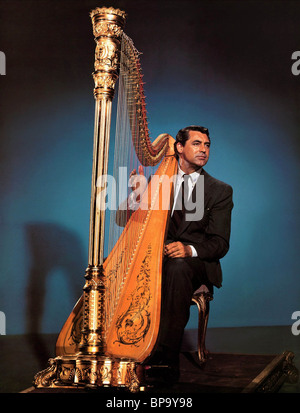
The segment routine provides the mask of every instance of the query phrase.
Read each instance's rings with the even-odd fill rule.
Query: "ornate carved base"
[[[129,360],[113,360],[106,357],[93,355],[89,356],[85,355],[84,356],[78,355],[76,358],[58,357],[50,359],[48,368],[36,374],[34,378],[34,386],[38,388],[87,387],[97,388],[100,387],[122,387],[127,388],[132,392],[137,392],[143,389],[142,383],[143,369],[141,365]]]
[[[289,351],[285,351],[280,355],[276,356],[265,368],[243,391],[243,393],[274,393],[278,391],[284,382],[292,383],[296,383],[299,379],[299,372],[293,362],[294,357],[294,353]]]

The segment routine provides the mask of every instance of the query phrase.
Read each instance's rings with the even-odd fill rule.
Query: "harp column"
[[[90,217],[89,242],[89,260],[85,276],[86,280],[84,291],[83,326],[81,340],[79,347],[81,352],[92,354],[103,354],[105,347],[103,331],[105,316],[104,311],[105,289],[104,275],[102,270],[104,247],[105,199],[106,195],[105,181],[103,177],[107,174],[112,102],[119,71],[120,59],[121,41],[125,19],[125,13],[119,9],[107,8],[97,8],[90,13],[92,21],[94,38],[96,42],[94,71],[93,76],[95,85],[94,89],[95,107],[94,141]]]

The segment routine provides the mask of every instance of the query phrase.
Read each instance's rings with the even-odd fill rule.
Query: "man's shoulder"
[[[232,186],[212,176],[203,169],[202,172],[202,173],[204,176],[204,185],[214,185],[216,189],[217,188],[221,190],[225,190],[232,191]]]

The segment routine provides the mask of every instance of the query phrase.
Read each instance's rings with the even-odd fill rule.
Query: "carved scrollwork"
[[[135,367],[136,369],[135,363],[131,363],[129,368],[128,374],[129,372],[129,383],[128,387],[129,389],[132,393],[136,393],[139,391],[140,387],[140,381],[136,373]]]
[[[144,339],[149,329],[151,321],[151,315],[148,310],[149,302],[151,297],[149,285],[150,281],[150,273],[149,268],[151,257],[151,245],[149,245],[147,253],[143,261],[138,275],[136,288],[132,291],[129,305],[127,311],[118,318],[116,325],[118,340],[121,343],[127,345],[137,345],[140,340]]]
[[[117,24],[104,21],[99,21],[101,22],[96,23],[94,29],[94,34],[96,37],[99,36],[113,36],[117,37],[121,36],[123,31],[121,27]]]
[[[57,379],[59,371],[57,360],[53,358],[52,358],[48,360],[48,362],[50,366],[44,370],[41,371],[34,376],[34,385],[37,387],[51,387],[52,383]]]
[[[112,7],[107,8],[105,7],[98,7],[91,11],[90,16],[92,18],[97,15],[105,15],[110,14],[114,15],[119,16],[124,19],[126,17],[126,13],[123,11],[119,9],[115,9]]]
[[[299,372],[293,362],[294,357],[294,353],[290,352],[287,352],[284,364],[284,374],[285,372],[287,378],[287,382],[293,384],[298,382],[299,378]]]
[[[61,372],[60,370],[59,376],[59,380],[64,383],[65,382],[73,382],[75,375],[75,367],[71,366],[62,365]]]
[[[118,77],[121,42],[125,20],[125,13],[118,9],[108,8],[98,8],[92,11],[91,15],[93,26],[93,31],[96,41],[95,60],[94,64],[95,72],[93,75],[95,84],[94,95],[97,101],[102,98],[113,100],[115,85]]]
[[[107,92],[108,91],[114,90],[117,78],[118,77],[111,74],[110,74],[99,72],[95,72],[93,75],[94,80],[95,84],[95,90],[100,89]]]
[[[118,48],[115,42],[102,39],[97,42],[95,53],[95,70],[105,70],[109,71],[118,69],[119,55]]]

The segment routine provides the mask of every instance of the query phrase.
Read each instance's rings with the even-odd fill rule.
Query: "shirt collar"
[[[198,170],[193,172],[194,173],[192,173],[188,175],[192,178],[192,182],[195,183],[197,180],[202,171],[202,167],[201,166]],[[180,176],[181,180],[185,174],[181,169],[179,165],[178,166],[178,175]]]

